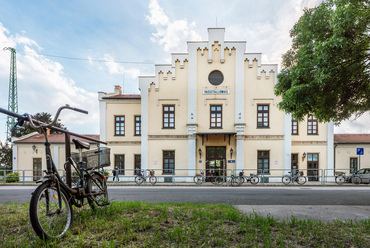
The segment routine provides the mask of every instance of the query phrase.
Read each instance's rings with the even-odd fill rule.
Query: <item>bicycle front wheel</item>
[[[303,176],[299,176],[297,179],[297,183],[301,185],[305,184],[307,180],[307,178]]]
[[[149,179],[150,183],[153,185],[157,182],[157,178],[155,176],[151,176]]]
[[[196,183],[198,185],[202,184],[202,176],[198,175],[193,178],[195,184]]]
[[[139,185],[140,185],[144,182],[144,178],[141,176],[136,176],[135,179],[135,183]]]
[[[95,207],[101,206],[105,203],[108,202],[108,193],[106,184],[103,178],[97,174],[93,174],[89,180],[88,181],[87,191],[85,192],[92,198],[88,198],[88,202],[91,208],[95,210]]]
[[[251,184],[255,185],[259,183],[259,177],[257,176],[252,176],[250,179]]]
[[[291,178],[289,176],[286,176],[282,177],[282,182],[284,185],[288,185],[291,181]]]
[[[335,182],[339,185],[342,185],[344,183],[345,179],[343,176],[339,176],[335,178]]]
[[[72,207],[68,200],[67,194],[61,189],[60,191],[61,203],[61,209],[59,203],[59,198],[58,193],[56,187],[50,185],[50,182],[46,182],[37,187],[33,194],[31,199],[29,212],[30,214],[30,220],[33,228],[36,234],[42,239],[58,238],[64,235],[72,224],[73,220],[73,214]]]

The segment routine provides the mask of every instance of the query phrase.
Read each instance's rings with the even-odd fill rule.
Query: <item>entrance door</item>
[[[218,176],[223,175],[225,174],[226,166],[226,147],[224,146],[208,146],[210,147],[206,147],[206,181],[214,181],[215,177]]]
[[[308,180],[311,181],[318,181],[319,175],[319,158],[318,160],[319,155],[315,153],[316,154],[307,154],[307,165],[308,173],[307,171],[308,176]]]

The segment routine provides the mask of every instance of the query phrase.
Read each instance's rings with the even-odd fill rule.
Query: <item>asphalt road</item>
[[[306,186],[284,187],[198,187],[175,186],[175,187],[162,186],[109,186],[109,198],[113,201],[139,201],[155,203],[172,202],[182,202],[205,203],[219,204],[220,203],[233,205],[247,214],[257,212],[265,216],[270,215],[280,219],[288,218],[293,215],[300,219],[320,219],[324,221],[330,221],[334,219],[366,219],[370,217],[370,188],[367,186],[345,187],[347,186],[333,187],[310,187]],[[31,194],[35,188],[34,186],[0,186],[0,204],[12,202],[22,203],[30,201]]]

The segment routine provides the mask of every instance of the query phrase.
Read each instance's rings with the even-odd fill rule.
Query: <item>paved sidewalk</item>
[[[289,219],[294,216],[298,219],[315,219],[327,222],[329,222],[335,219],[343,220],[364,220],[370,218],[370,206],[356,206],[326,205],[322,206],[318,205],[307,205],[305,206],[299,205],[237,205],[235,207],[241,211],[246,214],[251,214],[254,212],[258,213],[265,217],[269,215],[280,220]]]

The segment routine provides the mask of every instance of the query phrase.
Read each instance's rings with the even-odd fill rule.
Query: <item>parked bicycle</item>
[[[225,175],[217,176],[215,179],[215,184],[217,185],[221,185],[226,182],[227,183],[231,184],[231,186],[236,187],[234,186],[239,186],[241,181],[241,178],[237,176],[234,176],[233,172],[232,174],[231,172],[229,177]]]
[[[135,183],[139,185],[143,184],[142,183],[147,181],[148,178],[149,180],[149,182],[153,185],[157,182],[157,178],[153,175],[155,174],[154,170],[150,170],[147,172],[149,172],[148,176],[145,176],[144,170],[140,170],[139,174],[135,177]]]
[[[0,112],[18,118],[17,124],[13,127],[22,126],[25,121],[29,122],[31,127],[45,135],[45,154],[47,165],[47,170],[44,170],[45,176],[35,183],[41,183],[32,194],[29,211],[31,224],[36,234],[42,239],[59,238],[65,234],[73,222],[73,214],[72,205],[80,208],[86,204],[85,198],[92,209],[104,206],[109,205],[107,188],[105,176],[98,172],[97,169],[110,165],[110,161],[109,148],[103,148],[93,151],[82,152],[83,149],[90,150],[90,144],[73,138],[73,141],[78,151],[78,161],[76,162],[74,158],[69,157],[65,165],[69,162],[75,169],[80,177],[77,185],[73,187],[69,187],[62,179],[53,161],[46,131],[49,128],[70,134],[77,135],[62,129],[59,129],[53,126],[56,122],[62,109],[69,109],[86,114],[89,112],[79,109],[71,107],[67,105],[59,108],[53,121],[48,124],[35,120],[31,115],[27,114],[22,115],[0,108]]]
[[[258,184],[259,182],[259,177],[253,173],[250,173],[250,176],[244,176],[244,171],[240,171],[242,172],[239,172],[240,181],[240,185],[241,185],[245,182],[249,182],[254,185]]]
[[[305,184],[307,182],[307,178],[302,174],[304,174],[303,171],[300,171],[296,170],[298,171],[293,171],[293,175],[291,170],[290,172],[289,170],[288,175],[284,175],[282,178],[282,183],[285,185],[287,185],[291,183],[292,182],[296,182],[301,185]]]
[[[335,182],[339,185],[343,184],[344,182],[348,182],[354,184],[361,184],[361,178],[359,174],[357,174],[354,172],[348,176],[347,177],[345,172],[336,171],[335,174],[336,174],[335,178]]]
[[[213,179],[217,178],[213,175],[209,176],[205,176],[204,173],[203,169],[200,173],[193,177],[193,181],[198,185],[204,184],[206,182],[206,178],[210,178],[211,180],[210,182],[213,184],[215,184],[215,180]]]

